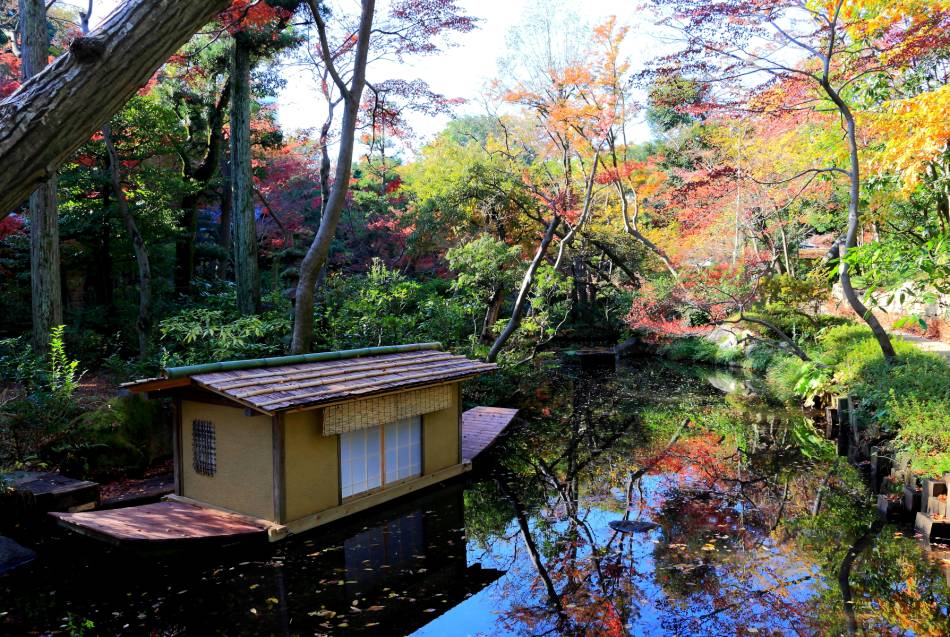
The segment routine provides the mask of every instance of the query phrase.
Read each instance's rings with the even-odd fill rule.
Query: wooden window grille
[[[193,466],[195,473],[212,477],[216,474],[216,441],[215,428],[213,422],[202,420],[194,420],[192,425],[193,443]]]

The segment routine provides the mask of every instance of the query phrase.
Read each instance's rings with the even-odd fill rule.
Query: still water
[[[947,554],[926,548],[904,527],[874,523],[870,497],[856,471],[811,437],[801,413],[785,412],[746,395],[749,383],[702,369],[639,361],[622,370],[551,368],[509,400],[523,412],[508,436],[481,458],[471,476],[349,521],[263,548],[141,556],[112,551],[83,539],[56,535],[37,546],[39,562],[0,581],[0,633],[16,635],[419,635],[435,637],[469,635],[949,635]]]

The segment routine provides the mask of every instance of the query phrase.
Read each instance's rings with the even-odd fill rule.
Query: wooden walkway
[[[464,462],[470,462],[491,445],[516,416],[518,409],[513,409],[481,406],[470,409],[462,414],[462,457]]]
[[[173,543],[181,541],[217,538],[226,540],[259,535],[265,538],[272,523],[215,509],[202,507],[179,501],[164,501],[162,502],[113,510],[78,513],[50,513],[61,525],[77,533],[118,545],[127,545],[139,543]]]

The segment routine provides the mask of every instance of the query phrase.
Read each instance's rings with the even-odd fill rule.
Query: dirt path
[[[922,350],[940,355],[950,363],[950,343],[947,343],[930,339],[917,335],[901,332],[896,332],[902,339],[913,343]]]

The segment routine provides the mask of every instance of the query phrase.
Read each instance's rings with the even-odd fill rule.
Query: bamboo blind
[[[384,424],[407,418],[437,411],[450,407],[453,401],[454,385],[449,384],[414,390],[391,395],[351,401],[327,407],[324,412],[323,436],[330,436]]]

